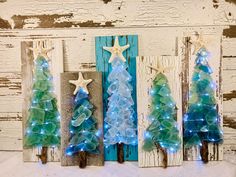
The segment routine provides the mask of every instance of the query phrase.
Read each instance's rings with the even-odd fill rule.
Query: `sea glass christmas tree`
[[[117,145],[117,154],[119,163],[124,163],[123,144],[132,145],[137,145],[137,134],[136,127],[134,121],[134,111],[133,107],[134,103],[132,97],[132,87],[130,84],[131,80],[131,76],[127,71],[127,66],[125,62],[126,60],[122,53],[129,47],[129,45],[121,46],[119,44],[118,37],[116,37],[115,42],[113,47],[102,47],[107,51],[111,52],[111,56],[109,61],[112,65],[112,69],[108,77],[110,84],[107,91],[109,95],[108,102],[108,109],[104,120],[106,131],[105,129],[104,142],[105,146]]]
[[[162,66],[158,68],[150,67],[158,72],[153,82],[153,86],[150,92],[151,96],[151,109],[150,114],[148,117],[151,123],[146,130],[144,136],[144,140],[143,149],[146,151],[151,151],[156,148],[161,150],[163,154],[163,162],[165,169],[167,166],[167,153],[173,153],[179,150],[181,144],[181,140],[179,136],[179,132],[176,120],[177,120],[177,109],[176,104],[171,95],[171,91],[168,82],[168,80],[164,73],[165,69],[166,70],[170,68],[163,68]]]
[[[192,77],[192,81],[189,95],[188,108],[186,113],[184,117],[184,136],[185,148],[189,148],[193,146],[200,146],[200,151],[201,157],[203,162],[208,163],[208,143],[221,143],[223,139],[222,136],[222,131],[220,125],[220,117],[218,113],[216,100],[215,97],[215,84],[211,75],[213,72],[211,68],[208,63],[209,52],[207,50],[204,45],[198,45],[197,51],[195,47],[196,57],[194,69]]]
[[[89,92],[87,88],[87,85],[92,82],[92,79],[84,80],[82,73],[80,71],[78,80],[73,80],[68,81],[76,86],[74,93],[75,96],[74,99],[73,114],[71,120],[69,124],[69,128],[71,135],[70,141],[68,146],[66,149],[66,154],[70,156],[78,154],[79,163],[79,167],[81,168],[85,168],[87,159],[86,157],[87,153],[91,153],[95,154],[99,153],[99,142],[98,131],[96,127],[96,120],[93,116],[94,107],[89,100]]]
[[[52,76],[49,69],[48,59],[47,54],[51,49],[44,49],[41,44],[38,48],[34,48],[32,49],[38,57],[34,60],[33,81],[32,91],[31,104],[28,113],[28,117],[26,125],[26,130],[24,138],[24,146],[27,148],[42,147],[41,155],[38,155],[44,165],[47,161],[47,148],[61,145],[60,144],[60,117],[57,106],[57,101],[55,96],[53,92],[53,87]]]

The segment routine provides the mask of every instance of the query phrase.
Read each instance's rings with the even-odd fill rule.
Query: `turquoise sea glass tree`
[[[193,146],[201,146],[201,156],[203,162],[208,162],[208,143],[213,143],[217,144],[223,141],[222,135],[222,131],[220,125],[220,116],[218,113],[217,103],[215,97],[215,84],[213,80],[211,75],[213,72],[211,68],[208,63],[209,52],[207,51],[205,47],[202,47],[197,51],[196,56],[195,65],[192,77],[192,83],[190,89],[189,97],[188,106],[187,112],[184,117],[184,136],[185,148],[189,148]]]

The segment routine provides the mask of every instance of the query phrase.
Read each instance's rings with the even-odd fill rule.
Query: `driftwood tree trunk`
[[[78,159],[79,157],[79,167],[81,168],[85,168],[87,165],[87,153],[85,151],[81,151],[77,154],[79,154]]]
[[[41,161],[43,163],[41,164],[46,164],[47,162],[47,155],[48,147],[43,146],[41,150],[41,154],[39,155],[37,155]]]
[[[162,152],[163,156],[163,161],[162,159],[163,165],[164,166],[162,167],[167,168],[168,160],[167,153],[166,149],[161,147],[159,144],[155,143],[156,147],[157,147],[157,151],[161,150],[160,151]]]
[[[119,163],[123,163],[124,161],[124,150],[123,147],[124,149],[124,144],[122,143],[117,143],[117,160]]]
[[[200,149],[200,152],[201,158],[204,163],[208,163],[208,153],[209,155],[208,148],[208,142],[204,141],[202,141],[202,145]]]

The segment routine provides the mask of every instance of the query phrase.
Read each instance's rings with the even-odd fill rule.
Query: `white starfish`
[[[159,64],[159,66],[158,67],[148,66],[148,67],[153,69],[157,71],[156,75],[157,74],[163,73],[161,74],[163,74],[170,71],[170,70],[174,68],[172,67],[163,67],[163,66]]]
[[[82,73],[80,71],[79,74],[78,80],[69,80],[69,84],[70,83],[76,86],[75,90],[74,90],[73,94],[76,95],[76,94],[79,90],[81,87],[88,95],[89,93],[89,92],[87,88],[87,85],[92,82],[92,79],[85,80],[83,77]]]
[[[47,48],[43,47],[43,41],[39,41],[35,47],[31,48],[28,48],[32,51],[33,51],[35,57],[36,55],[35,59],[37,56],[41,56],[48,60],[49,60],[49,58],[47,54],[49,52],[53,50],[55,48],[51,47],[53,48]]]
[[[202,32],[199,34],[197,34],[198,36],[196,40],[195,41],[191,41],[194,46],[194,49],[193,54],[196,54],[200,48],[205,47],[205,49],[208,42],[207,41],[203,39],[203,35]]]
[[[119,57],[124,63],[126,60],[124,56],[123,57],[123,52],[128,48],[131,46],[128,44],[124,46],[120,46],[119,44],[118,37],[117,35],[115,38],[114,46],[112,47],[105,47],[104,45],[103,49],[109,51],[111,54],[111,56],[109,60],[109,63],[113,62],[113,60],[117,57]]]

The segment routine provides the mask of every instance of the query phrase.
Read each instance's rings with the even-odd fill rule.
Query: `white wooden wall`
[[[95,42],[94,37],[100,35],[139,34],[139,55],[145,56],[168,55],[176,55],[181,49],[175,46],[178,40],[175,36],[182,36],[191,31],[197,31],[201,30],[208,34],[217,35],[221,36],[223,31],[222,43],[223,61],[223,87],[224,99],[223,103],[224,113],[224,134],[225,138],[224,149],[225,157],[231,157],[236,151],[236,74],[236,36],[235,32],[236,18],[236,6],[234,1],[228,0],[201,0],[197,1],[187,0],[170,1],[162,0],[82,0],[75,1],[73,0],[20,0],[0,0],[0,150],[22,150],[22,136],[21,123],[22,119],[21,106],[22,101],[21,90],[21,72],[20,45],[21,41],[36,39],[48,38],[55,41],[63,39],[64,71],[77,71],[78,69],[95,70]]]

